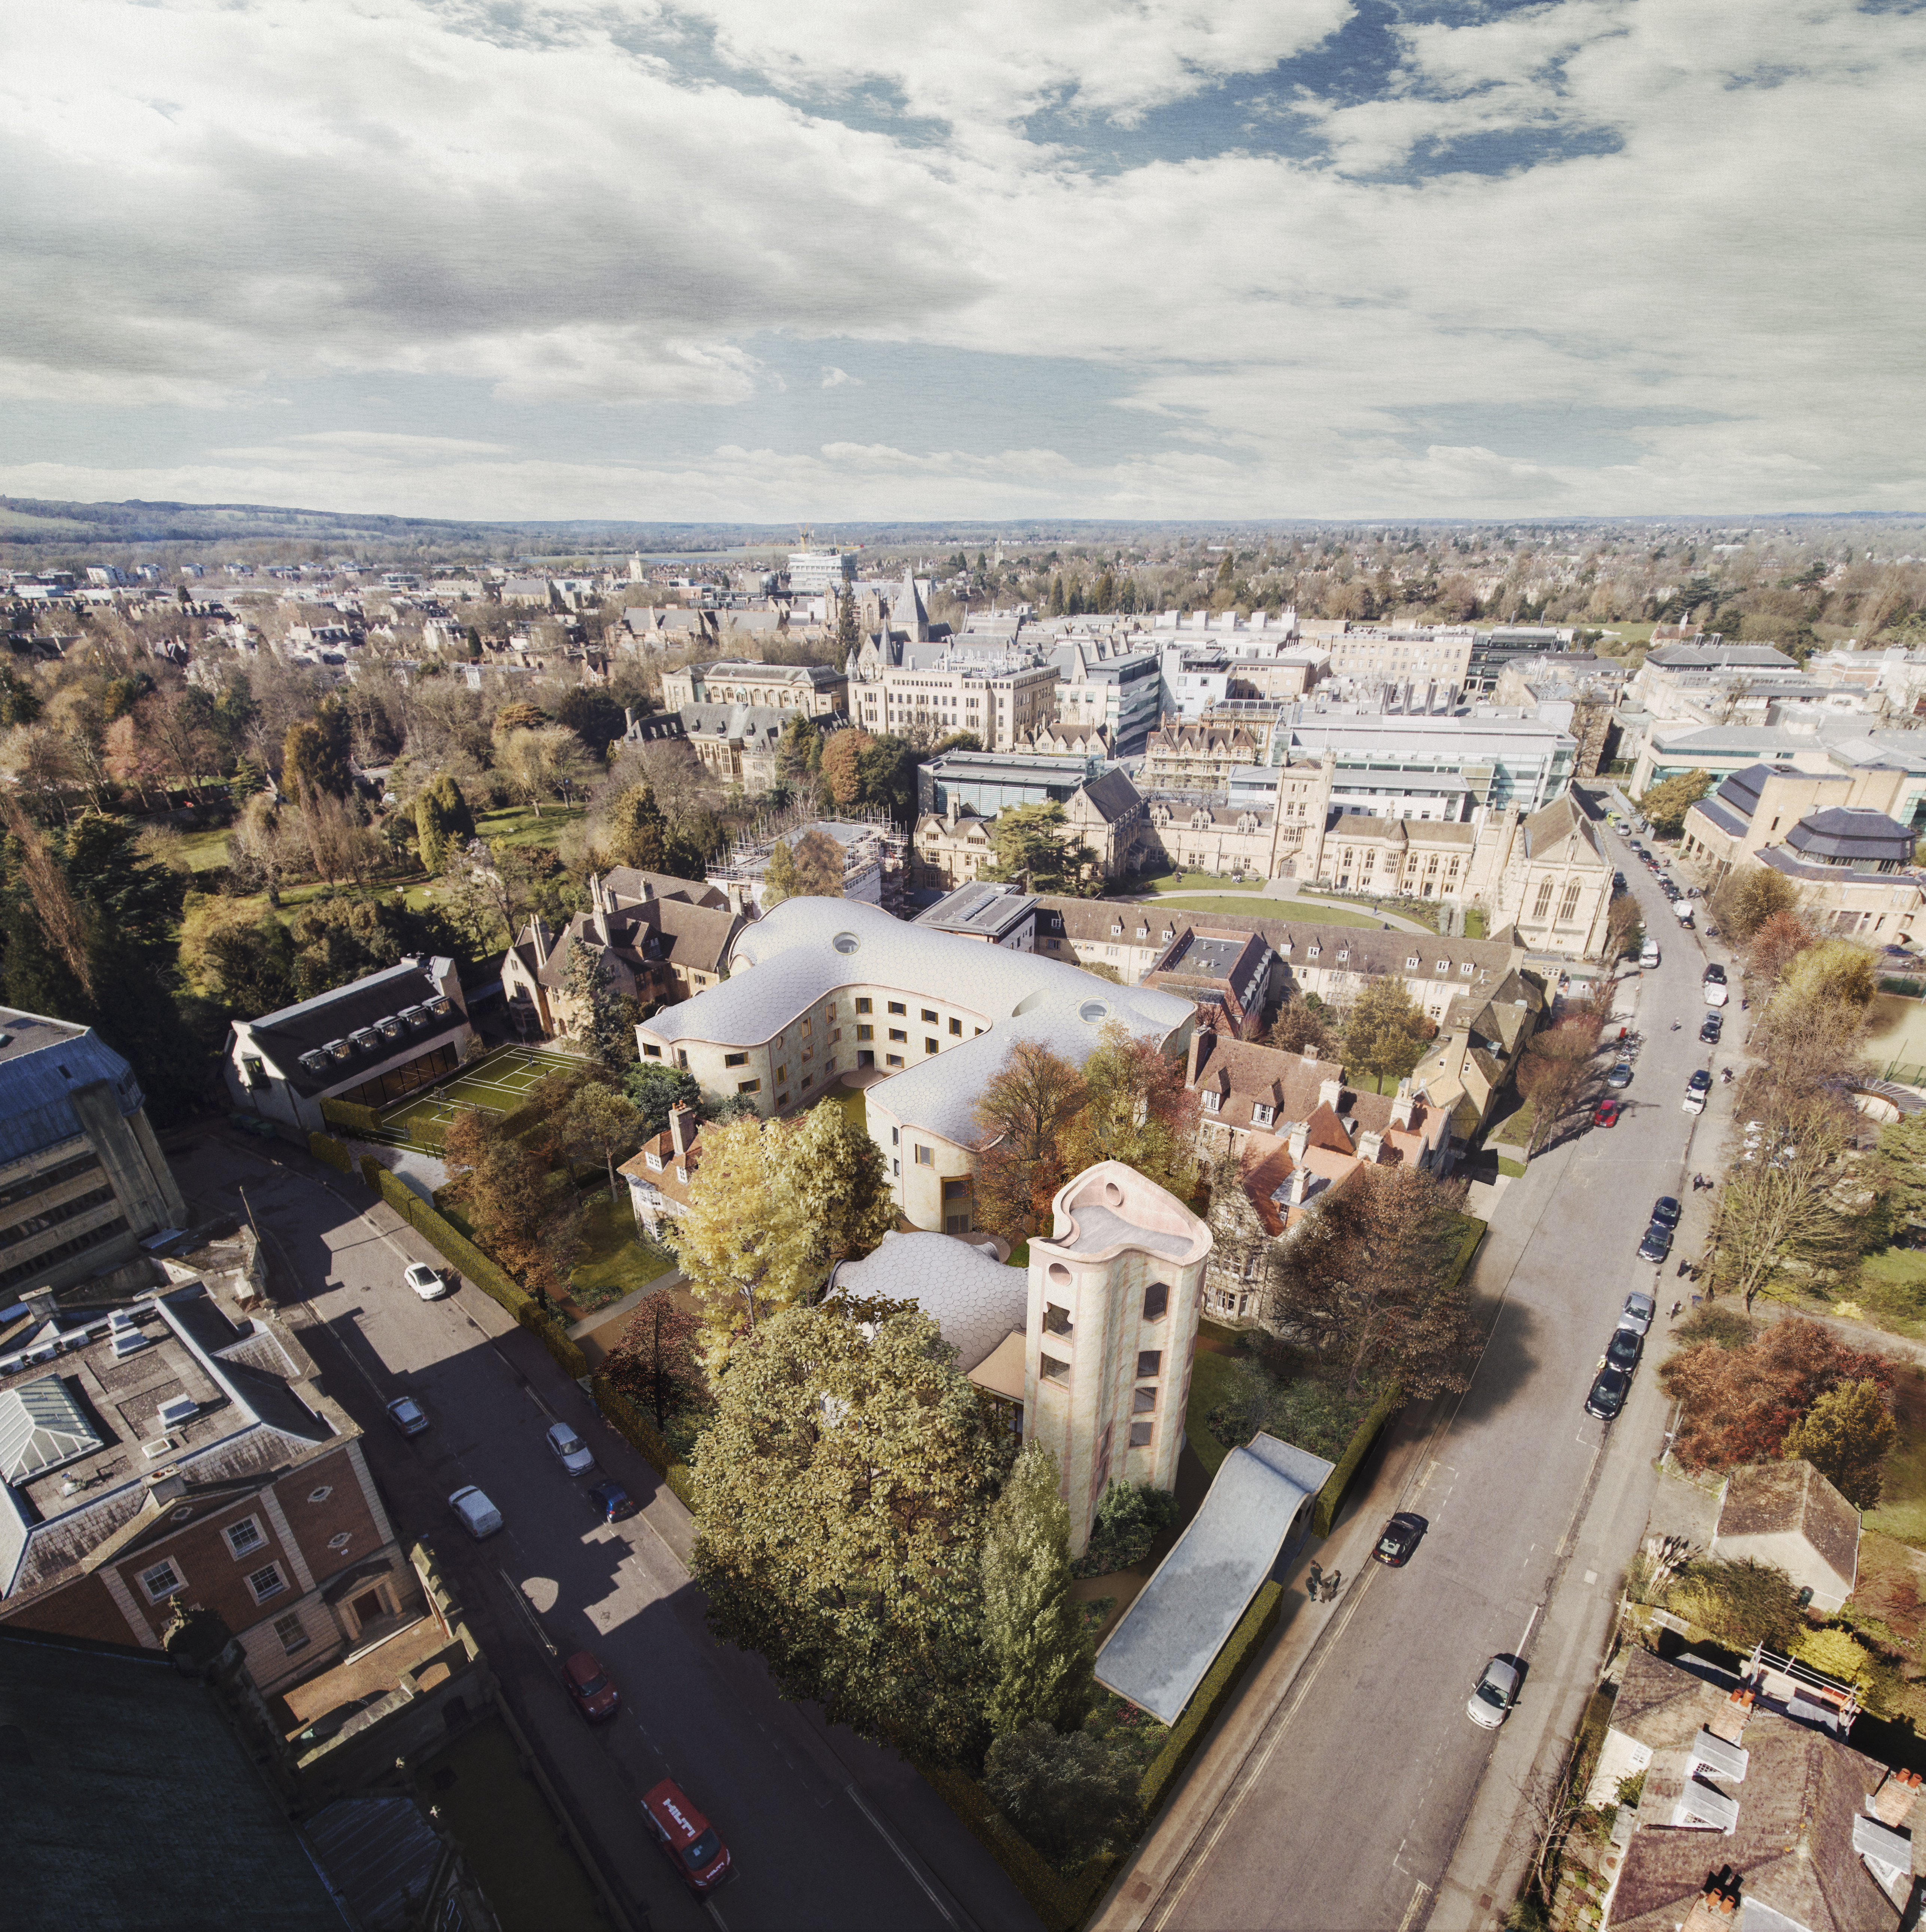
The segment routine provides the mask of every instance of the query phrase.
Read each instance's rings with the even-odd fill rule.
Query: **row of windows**
[[[30,1199],[78,1178],[100,1166],[98,1158],[91,1150],[52,1167],[22,1177],[0,1189],[0,1210],[24,1200]]]

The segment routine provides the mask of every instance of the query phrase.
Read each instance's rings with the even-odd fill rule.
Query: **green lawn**
[[[1901,1430],[1900,1447],[1889,1456],[1885,1466],[1880,1506],[1864,1514],[1864,1527],[1926,1550],[1926,1382],[1916,1372],[1899,1374],[1894,1386],[1894,1406]]]
[[[1186,1419],[1186,1433],[1190,1448],[1214,1479],[1229,1451],[1208,1426],[1208,1414],[1227,1395],[1235,1371],[1236,1358],[1200,1348],[1193,1358]]]
[[[583,1228],[587,1250],[570,1276],[571,1298],[585,1314],[604,1306],[667,1274],[674,1264],[670,1254],[638,1236],[628,1190],[623,1186],[613,1208],[606,1192],[596,1194],[588,1202]]]
[[[441,1822],[460,1844],[504,1932],[602,1932],[607,1922],[590,1877],[566,1842],[560,1839],[557,1822],[535,1783],[518,1768],[514,1739],[498,1718],[477,1725],[418,1767],[416,1776],[423,1802],[436,1808]]]
[[[1144,876],[1129,882],[1124,890],[1129,896],[1160,896],[1182,892],[1260,890],[1264,881],[1229,879],[1203,872],[1167,872],[1162,874]]]
[[[1888,1249],[1868,1254],[1863,1259],[1859,1280],[1844,1299],[1841,1307],[1856,1306],[1867,1319],[1899,1334],[1918,1338],[1926,1335],[1926,1250]]]
[[[1311,923],[1378,927],[1383,923],[1378,916],[1340,906],[1270,898],[1253,900],[1255,895],[1241,897],[1186,896],[1166,895],[1168,903],[1187,911],[1271,920],[1293,920]]]
[[[182,833],[178,845],[174,848],[192,870],[197,873],[224,868],[228,864],[227,842],[230,834],[226,827],[215,827],[197,832]]]
[[[490,844],[499,842],[513,847],[557,844],[565,829],[586,818],[586,807],[548,804],[538,814],[531,807],[517,806],[484,812],[476,814],[476,834]]]

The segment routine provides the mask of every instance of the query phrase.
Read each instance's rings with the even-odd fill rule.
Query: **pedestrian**
[[[1313,1562],[1310,1566],[1306,1586],[1310,1600],[1315,1602],[1318,1599],[1322,1580],[1322,1568],[1318,1563]]]
[[[1678,1266],[1677,1273],[1679,1276],[1682,1277],[1688,1275],[1690,1270],[1690,1264],[1688,1260],[1682,1259]]]
[[[1325,1577],[1323,1586],[1323,1600],[1328,1602],[1334,1600],[1341,1582],[1341,1570],[1334,1568]]]

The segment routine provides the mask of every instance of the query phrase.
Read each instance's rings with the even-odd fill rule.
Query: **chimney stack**
[[[1192,1033],[1186,1076],[1186,1084],[1196,1085],[1201,1069],[1208,1059],[1215,1046],[1215,1031],[1207,1024],[1201,1021]]]
[[[1342,1081],[1339,1078],[1324,1079],[1320,1084],[1318,1095],[1320,1105],[1330,1106],[1335,1112],[1340,1106],[1343,1089]]]
[[[1390,1118],[1392,1126],[1407,1130],[1411,1126],[1415,1097],[1409,1079],[1407,1076],[1400,1080],[1392,1106]]]
[[[1287,1197],[1289,1205],[1295,1206],[1302,1205],[1305,1201],[1310,1176],[1307,1170],[1301,1166],[1294,1166],[1290,1177]]]
[[[696,1137],[693,1130],[696,1117],[692,1109],[685,1102],[678,1102],[672,1108],[668,1120],[672,1144],[679,1163],[684,1161]]]
[[[1306,1123],[1294,1122],[1288,1127],[1287,1148],[1289,1156],[1294,1164],[1301,1162],[1308,1144],[1308,1127]]]

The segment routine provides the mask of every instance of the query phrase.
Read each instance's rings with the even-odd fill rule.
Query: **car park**
[[[449,1292],[449,1284],[440,1271],[426,1263],[410,1263],[404,1271],[404,1282],[417,1296],[425,1301],[441,1298]]]
[[[572,1428],[566,1424],[558,1421],[551,1424],[546,1432],[547,1445],[568,1474],[577,1476],[596,1467],[595,1456]]]
[[[1628,1372],[1608,1366],[1598,1371],[1585,1402],[1586,1412],[1600,1420],[1614,1420],[1622,1411],[1631,1379]]]
[[[424,1432],[430,1426],[430,1418],[412,1396],[404,1396],[388,1402],[385,1407],[391,1422],[404,1437],[412,1437]]]
[[[1598,1366],[1618,1369],[1629,1375],[1635,1370],[1642,1353],[1643,1339],[1642,1331],[1623,1323],[1613,1330],[1605,1354]]]
[[[645,1819],[653,1835],[674,1864],[686,1884],[698,1895],[710,1892],[730,1875],[733,1862],[714,1826],[692,1805],[674,1781],[665,1779],[644,1795],[640,1802]]]
[[[1654,1202],[1649,1218],[1652,1223],[1676,1229],[1682,1216],[1682,1204],[1675,1197],[1661,1196]]]
[[[1614,1064],[1606,1076],[1606,1084],[1616,1090],[1623,1090],[1631,1084],[1634,1072],[1631,1063],[1628,1060],[1621,1060]]]
[[[470,1534],[478,1541],[500,1530],[503,1521],[498,1510],[478,1486],[470,1485],[457,1490],[448,1498],[449,1506]]]
[[[1594,1126],[1610,1129],[1616,1125],[1621,1116],[1623,1103],[1615,1098],[1608,1098],[1601,1101],[1595,1108],[1593,1118]]]
[[[1715,1012],[1708,1015],[1701,1026],[1699,1036],[1701,1043],[1718,1045],[1721,1040],[1723,1022],[1720,1016]]]
[[[1648,1227],[1638,1250],[1638,1257],[1642,1261],[1653,1263],[1662,1263],[1667,1257],[1672,1238],[1672,1231],[1661,1223],[1654,1222]]]
[[[620,1483],[606,1481],[592,1486],[586,1492],[590,1505],[602,1522],[612,1523],[638,1514],[638,1506]]]
[[[1429,1525],[1424,1518],[1408,1512],[1400,1512],[1390,1517],[1372,1552],[1375,1559],[1389,1568],[1402,1567],[1414,1552]]]
[[[584,1719],[592,1723],[614,1717],[621,1707],[618,1690],[599,1662],[590,1652],[579,1652],[567,1658],[562,1666],[563,1681]]]
[[[1641,1334],[1647,1333],[1656,1313],[1655,1303],[1652,1297],[1641,1292],[1634,1292],[1627,1296],[1620,1318],[1620,1324],[1636,1328]]]
[[[1516,1699],[1521,1679],[1519,1669],[1502,1656],[1494,1656],[1487,1664],[1476,1684],[1467,1706],[1468,1715],[1484,1729],[1496,1730],[1502,1724]]]

